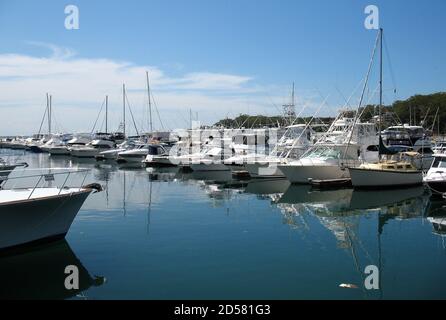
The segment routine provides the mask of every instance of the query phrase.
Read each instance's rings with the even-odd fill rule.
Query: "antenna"
[[[282,105],[283,107],[284,118],[290,118],[290,120],[296,116],[295,109],[295,86],[294,81],[292,85],[291,101],[290,103]]]

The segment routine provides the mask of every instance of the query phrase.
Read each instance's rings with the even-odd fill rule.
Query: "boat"
[[[146,158],[149,153],[149,148],[150,144],[144,143],[140,143],[135,146],[135,148],[129,150],[123,151],[118,153],[117,160],[118,163],[122,164],[129,163],[138,164],[142,164],[142,161]]]
[[[427,173],[423,180],[431,190],[434,196],[441,196],[446,193],[446,153],[441,154],[437,152],[434,156],[434,160],[431,167]]]
[[[277,178],[285,178],[285,176],[278,167],[279,164],[285,164],[291,159],[298,159],[313,145],[315,138],[315,132],[312,126],[305,124],[294,124],[287,127],[285,132],[279,140],[269,155],[256,154],[245,157],[245,162],[244,166],[251,177],[255,179],[260,178],[266,179]]]
[[[170,161],[169,152],[169,147],[165,145],[159,144],[151,144],[153,145],[149,145],[148,155],[146,157],[143,161],[146,167],[174,167],[177,165]]]
[[[93,140],[94,136],[90,133],[79,133],[74,135],[73,139],[72,139],[68,141],[66,146],[61,146],[54,149],[50,149],[50,154],[56,153],[53,154],[67,154],[67,151],[70,156],[73,151],[74,150],[79,149],[84,147]]]
[[[28,164],[24,162],[18,163],[20,162],[15,163],[11,163],[2,158],[0,158],[0,185],[5,181],[6,181],[11,172],[18,167],[28,167]]]
[[[417,169],[413,163],[404,160],[394,159],[389,159],[375,163],[366,163],[362,164],[358,167],[349,167],[349,171],[351,179],[352,185],[355,188],[395,188],[408,187],[422,185],[423,181],[423,174],[421,170]]]
[[[97,137],[89,143],[82,147],[74,148],[71,151],[71,156],[81,158],[94,158],[102,152],[105,151],[110,151],[116,147],[115,141],[108,139],[110,138],[106,135],[97,136]]]
[[[25,150],[26,148],[26,139],[23,137],[15,137],[14,140],[13,138],[9,144],[9,148],[15,150]]]
[[[391,126],[384,130],[383,130],[381,134],[384,142],[387,146],[400,145],[411,147],[415,146],[418,147],[426,146],[431,146],[431,142],[430,139],[432,135],[431,131],[426,130],[421,126],[406,124],[399,124],[401,125]]]
[[[397,153],[387,148],[384,144],[381,130],[379,130],[379,159],[378,163],[365,162],[357,167],[353,166],[348,169],[351,178],[352,186],[355,188],[397,188],[421,185],[423,182],[423,172],[415,167],[412,161],[401,159],[402,156],[412,156],[408,153]],[[382,51],[383,29],[381,28],[379,33],[380,43],[380,93],[379,114],[379,126],[381,126],[382,92]],[[387,157],[382,161],[381,156]]]
[[[346,168],[347,165],[358,164],[364,160],[377,160],[378,152],[375,123],[359,122],[354,118],[350,118],[342,116],[342,111],[338,120],[335,120],[330,128],[324,136],[318,141],[299,159],[278,164],[279,169],[291,183],[298,184],[308,184],[310,180],[332,180],[349,178],[349,172]]]
[[[224,154],[224,149],[220,147],[214,147],[202,153],[196,157],[191,159],[190,168],[194,171],[200,172],[211,171],[230,171],[230,168],[224,164],[223,160]]]
[[[39,169],[47,172],[43,174],[34,170],[25,169],[18,175],[7,178],[0,191],[0,250],[2,251],[56,241],[64,238],[78,212],[89,195],[102,190],[101,185],[93,184],[77,187],[68,187],[67,182],[69,177],[77,173],[85,173],[89,170],[79,169],[75,170],[71,169],[58,170],[54,169]],[[17,181],[22,179],[26,182],[37,179],[37,183],[32,186],[23,188],[13,188]],[[59,187],[53,186],[56,182],[56,177],[62,177],[63,184]],[[43,181],[48,186],[41,186]],[[9,183],[14,186],[9,188]]]
[[[95,158],[99,161],[104,160],[117,160],[118,156],[119,153],[130,150],[135,148],[135,142],[132,140],[127,140],[119,144],[114,148],[113,149],[100,152]]]
[[[434,153],[438,153],[441,154],[446,153],[446,141],[440,141],[436,142],[432,149]]]

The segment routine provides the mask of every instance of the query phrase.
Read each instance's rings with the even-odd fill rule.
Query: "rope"
[[[139,132],[137,128],[135,120],[133,114],[128,98],[127,94],[126,92],[125,96],[127,103],[132,119],[133,125],[134,123],[135,130],[137,135],[139,136]]]
[[[100,110],[96,119],[93,127],[91,131],[91,133],[94,133],[94,131],[96,127],[97,123],[102,112],[103,107],[105,103],[105,97],[104,99],[101,106]]]
[[[152,98],[153,104],[155,108],[156,114],[157,112],[158,119],[163,130],[165,130],[165,128],[160,116],[159,110],[157,104],[157,103],[152,93],[151,92],[151,96]]]

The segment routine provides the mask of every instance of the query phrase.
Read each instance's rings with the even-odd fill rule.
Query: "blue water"
[[[52,158],[47,155],[17,153],[34,168],[72,166],[92,169],[86,182],[100,182],[107,190],[90,196],[76,218],[65,241],[16,256],[0,259],[1,276],[10,279],[2,288],[1,297],[7,297],[13,285],[15,294],[20,297],[79,299],[404,299],[446,299],[446,237],[434,228],[428,217],[446,218],[446,202],[431,199],[423,188],[391,191],[359,192],[347,189],[334,191],[313,191],[307,186],[290,186],[285,180],[267,181],[234,181],[229,174],[216,173],[206,174],[182,173],[175,169],[125,168],[114,164],[66,158]],[[79,291],[67,293],[63,288],[63,266],[76,263],[81,269],[82,287]],[[375,264],[380,270],[380,290],[367,290],[364,286],[364,268]],[[357,285],[356,289],[340,288],[341,283]],[[40,280],[31,282],[37,274]]]

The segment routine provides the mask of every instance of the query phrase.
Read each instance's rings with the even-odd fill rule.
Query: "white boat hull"
[[[252,178],[284,178],[285,176],[282,172],[278,167],[278,164],[260,163],[248,163],[250,164],[245,164],[246,169],[249,173]]]
[[[0,250],[8,249],[19,246],[35,244],[57,240],[65,237],[75,217],[86,199],[92,190],[82,190],[77,192],[63,194],[59,196],[51,196],[26,200],[6,202],[0,204]]]
[[[93,158],[97,156],[101,151],[100,149],[90,148],[84,148],[86,149],[81,148],[79,149],[72,149],[71,152],[71,156],[81,158]]]
[[[130,155],[119,155],[117,159],[118,162],[121,163],[130,163],[137,164],[135,163],[142,164],[142,162],[146,157],[146,155],[139,155],[134,154]]]
[[[62,146],[60,147],[54,147],[48,148],[48,153],[51,155],[70,155],[70,152],[67,147]]]
[[[177,165],[175,164],[170,161],[168,156],[147,156],[145,160],[143,161],[146,166],[149,167],[172,167]]]
[[[406,172],[386,170],[378,170],[359,168],[350,168],[349,170],[352,183],[353,187],[358,188],[364,188],[393,187],[397,188],[400,187],[421,185],[423,182],[423,176],[421,171],[406,171]]]
[[[326,165],[279,165],[280,170],[286,177],[291,183],[300,184],[308,184],[310,179],[317,180],[321,180],[344,179],[350,177],[348,169],[343,169],[338,165],[328,164]]]
[[[196,164],[191,164],[190,166],[193,171],[203,172],[208,171],[230,171],[230,167],[229,167],[222,163],[212,163],[206,164],[202,163],[198,163]]]

